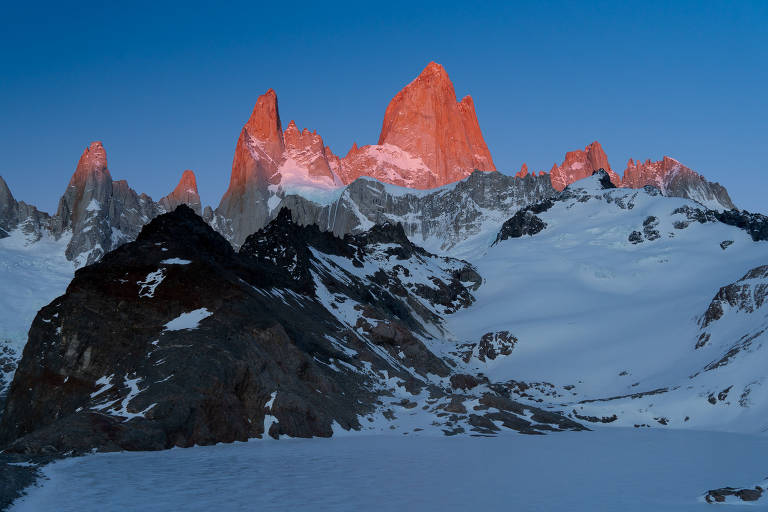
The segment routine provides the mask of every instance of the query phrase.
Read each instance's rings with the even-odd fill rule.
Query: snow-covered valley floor
[[[727,485],[750,486],[768,476],[768,436],[699,431],[611,428],[589,432],[552,434],[544,436],[506,435],[497,438],[428,436],[356,435],[322,439],[285,439],[278,441],[258,441],[156,452],[131,452],[99,454],[56,462],[43,470],[46,477],[11,509],[15,512],[36,511],[185,510],[334,511],[357,510],[375,511],[490,510],[541,511],[691,511],[731,505],[709,505],[700,500],[705,491]],[[754,509],[768,509],[768,501],[763,500]]]

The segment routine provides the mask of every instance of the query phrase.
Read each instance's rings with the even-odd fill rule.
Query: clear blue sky
[[[472,94],[486,140],[499,170],[515,173],[525,161],[531,169],[548,169],[567,152],[599,139],[615,171],[622,172],[629,157],[658,159],[667,154],[727,187],[738,207],[768,213],[768,2],[501,2],[497,4],[397,2],[314,3],[253,1],[236,5],[125,3],[124,8],[96,3],[3,3],[0,25],[0,170],[16,197],[53,211],[83,149],[92,139],[105,142],[112,176],[157,199],[171,190],[186,167],[195,170],[204,204],[216,206],[228,183],[235,141],[258,96],[272,86],[277,92],[283,124],[294,118],[300,128],[316,129],[337,154],[345,154],[352,143],[376,143],[387,102],[432,59],[446,66],[459,96]]]

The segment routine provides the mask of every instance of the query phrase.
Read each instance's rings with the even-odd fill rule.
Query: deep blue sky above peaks
[[[236,139],[258,96],[271,87],[277,91],[284,128],[294,118],[300,128],[316,129],[336,154],[344,155],[352,144],[376,144],[387,102],[433,59],[446,67],[459,97],[472,94],[484,136],[499,170],[514,174],[525,161],[532,170],[548,169],[567,152],[599,139],[615,171],[622,173],[628,158],[655,159],[668,155],[727,187],[738,207],[768,213],[768,2],[504,2],[494,3],[354,2],[187,3],[7,3],[0,16],[0,171],[16,197],[53,212],[84,148],[94,139],[105,142],[111,175],[158,199],[174,188],[184,168],[194,169],[204,204],[217,205],[228,184]]]

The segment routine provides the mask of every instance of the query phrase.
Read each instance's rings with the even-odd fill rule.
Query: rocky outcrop
[[[199,215],[202,215],[202,207],[198,191],[195,174],[190,169],[183,172],[179,183],[172,193],[162,198],[158,203],[163,212],[168,212],[172,211],[181,204],[185,204],[191,208]]]
[[[757,485],[752,488],[742,488],[726,487],[710,490],[705,494],[704,499],[707,503],[717,503],[744,504],[756,502],[762,498],[765,491],[765,486],[768,482],[768,480],[761,485]]]
[[[519,238],[525,235],[532,236],[546,228],[547,224],[534,214],[526,209],[522,209],[517,212],[508,220],[503,224],[495,240],[492,245],[496,245],[501,241],[511,238]]]
[[[558,191],[562,191],[566,186],[574,182],[592,175],[595,170],[604,169],[610,177],[610,180],[617,186],[621,186],[621,179],[611,168],[606,155],[602,147],[599,142],[595,141],[581,150],[571,151],[566,154],[565,159],[561,165],[554,164],[550,172],[550,176],[553,188]]]
[[[740,311],[747,313],[753,313],[764,305],[768,305],[768,264],[752,269],[736,282],[720,288],[712,300],[700,322],[701,327],[705,328],[722,317],[726,310]]]

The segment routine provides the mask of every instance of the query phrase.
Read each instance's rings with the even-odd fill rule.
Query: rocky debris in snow
[[[542,231],[547,225],[537,216],[529,210],[524,208],[517,212],[503,224],[495,240],[492,245],[496,245],[501,241],[511,238],[519,238],[525,235],[532,236]]]
[[[611,176],[605,169],[599,168],[592,173],[594,176],[596,173],[599,177],[599,181],[603,189],[617,188],[613,181],[612,182]]]
[[[660,238],[660,233],[656,228],[659,223],[658,219],[654,216],[649,216],[644,220],[643,225],[643,233],[646,240],[652,241]]]
[[[450,382],[453,389],[460,390],[470,390],[476,387],[480,384],[480,380],[476,376],[465,374],[453,374],[450,378]]]
[[[750,488],[743,488],[725,487],[707,491],[704,498],[707,503],[734,503],[730,498],[735,498],[735,503],[742,502],[751,503],[760,500],[766,488],[760,485]]]
[[[719,221],[724,224],[737,227],[745,231],[749,234],[753,241],[764,241],[768,240],[768,217],[764,215],[735,209],[723,211],[695,208],[686,205],[676,209],[671,213],[685,215],[688,220],[702,223]],[[674,226],[679,229],[686,227],[688,224],[678,221]]]
[[[602,423],[604,424],[611,423],[617,420],[618,418],[616,414],[609,416],[598,417],[586,415],[580,415],[574,409],[571,414],[574,417],[582,421],[593,423]]]
[[[700,321],[700,326],[704,328],[723,317],[725,306],[748,313],[752,313],[757,309],[762,307],[768,297],[768,265],[752,268],[740,279],[734,283],[721,287],[713,298]]]
[[[736,209],[722,212],[714,211],[713,214],[716,219],[725,224],[735,226],[747,232],[754,241],[768,241],[768,217],[764,215],[755,213],[751,213],[743,210],[734,210]]]

